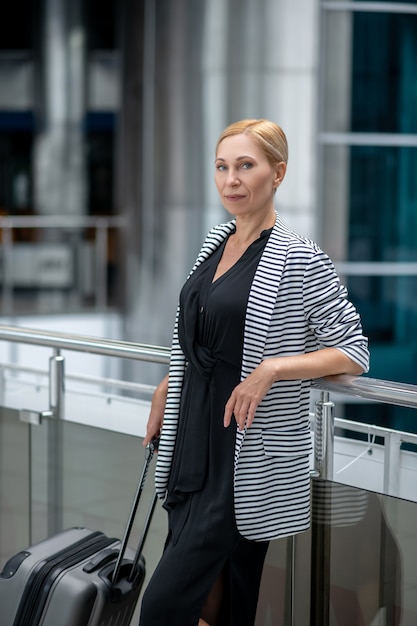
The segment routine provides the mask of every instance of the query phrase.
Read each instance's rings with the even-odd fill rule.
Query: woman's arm
[[[357,363],[350,358],[343,352],[336,348],[330,347],[321,349],[305,354],[267,359],[263,362],[273,378],[273,382],[281,380],[308,379],[313,379],[331,375],[344,374],[359,375],[363,373],[363,368]]]
[[[225,407],[224,420],[225,427],[229,426],[234,415],[240,430],[251,425],[258,406],[274,382],[284,380],[313,379],[331,375],[344,374],[360,375],[364,371],[358,364],[337,348],[324,348],[310,353],[284,357],[268,358],[261,362],[248,377],[235,387]]]
[[[142,444],[146,447],[152,439],[160,435],[164,415],[167,396],[168,382],[168,375],[166,375],[158,385],[155,390],[152,399],[151,407],[147,425],[146,435]]]

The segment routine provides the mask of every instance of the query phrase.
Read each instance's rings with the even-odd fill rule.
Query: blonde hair
[[[281,162],[288,163],[288,145],[286,135],[280,126],[271,121],[263,119],[246,119],[231,124],[224,129],[219,138],[216,145],[216,156],[220,143],[226,138],[234,135],[245,134],[251,137],[257,143],[264,153],[271,165],[274,166]]]

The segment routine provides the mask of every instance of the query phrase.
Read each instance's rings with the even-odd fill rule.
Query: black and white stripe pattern
[[[264,358],[307,353],[322,347],[337,347],[367,371],[368,367],[367,339],[363,336],[358,314],[347,298],[346,289],[341,285],[330,260],[315,243],[300,237],[288,229],[278,217],[264,250],[251,287],[247,307],[241,376],[243,380]],[[237,524],[242,535],[252,540],[268,540],[296,533],[308,528],[310,521],[310,495],[309,456],[311,449],[309,422],[309,393],[310,381],[306,380],[276,382],[260,404],[252,427],[243,433],[238,433],[235,452],[235,505]],[[156,476],[157,492],[164,497],[167,486],[175,441],[182,383],[186,365],[184,356],[179,345],[176,323],[172,347],[167,405],[159,448]],[[193,271],[216,249],[234,228],[234,221],[214,228],[209,234],[197,258]]]
[[[315,480],[313,489],[312,504],[312,518],[314,522],[335,527],[345,527],[357,524],[363,520],[367,514],[370,494],[366,491],[346,485],[319,480]]]

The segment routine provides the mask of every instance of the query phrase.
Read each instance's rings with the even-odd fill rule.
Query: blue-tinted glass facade
[[[402,133],[417,133],[417,15],[409,14],[354,12],[353,17],[353,38],[351,124],[351,132]]]
[[[402,262],[417,262],[417,147],[353,146],[350,150],[350,219],[349,242],[349,260],[357,261]]]
[[[417,15],[410,14],[353,12],[353,23],[350,131],[356,133],[398,134],[398,143],[391,138],[392,146],[380,136],[375,142],[370,135],[369,145],[355,145],[350,148],[350,172],[348,260],[367,262],[417,262],[417,146],[413,146],[413,137],[417,132]],[[348,285],[351,297],[360,310],[366,332],[370,340],[372,363],[371,376],[417,384],[417,276],[350,277]],[[383,419],[385,424],[404,430],[417,430],[414,413],[388,406]],[[367,407],[359,417],[365,421],[381,422],[379,410],[375,413]],[[409,145],[401,140],[408,134]],[[353,414],[358,420],[357,406]]]

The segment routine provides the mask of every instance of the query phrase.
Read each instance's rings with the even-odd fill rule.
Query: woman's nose
[[[237,184],[239,184],[239,180],[237,174],[237,173],[235,170],[229,169],[227,179],[227,184],[230,186],[234,186]]]

